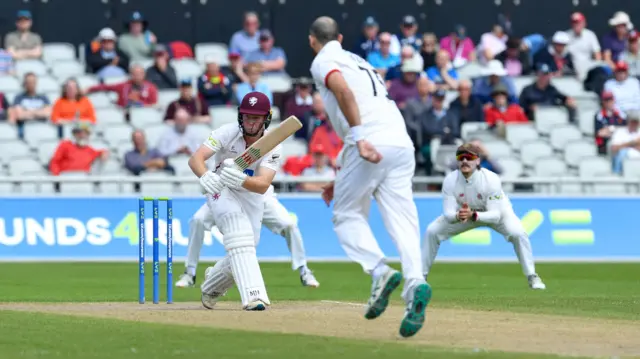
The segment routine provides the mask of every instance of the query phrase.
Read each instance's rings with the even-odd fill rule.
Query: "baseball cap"
[[[446,97],[446,91],[444,89],[440,88],[433,93],[433,97],[443,98]]]
[[[459,24],[455,26],[454,31],[457,37],[461,39],[467,38],[466,37],[466,29],[463,25]]]
[[[262,29],[264,30],[260,30],[260,34],[259,39],[262,40],[268,40],[273,38],[273,36],[270,30],[266,29]]]
[[[169,53],[168,52],[168,50],[166,46],[162,44],[157,44],[154,49],[154,53],[157,54]]]
[[[325,154],[325,149],[323,145],[318,143],[313,145],[312,145],[310,150],[311,150],[310,152],[314,154],[319,153]]]
[[[192,81],[190,79],[186,78],[185,79],[181,79],[179,84],[181,88],[182,87],[191,87],[192,85]]]
[[[569,36],[566,32],[562,31],[558,31],[553,35],[552,39],[552,43],[557,44],[567,45],[570,41],[570,37]]]
[[[414,16],[410,15],[407,15],[403,17],[402,25],[405,26],[412,26],[417,24],[417,22]]]
[[[615,63],[614,71],[618,72],[619,71],[628,71],[628,64],[624,61],[620,60]]]
[[[364,27],[375,27],[379,26],[377,22],[374,17],[370,16],[368,16],[365,20],[363,26]]]
[[[228,57],[231,59],[241,58],[241,53],[239,51],[235,50],[231,50],[229,53]]]
[[[133,12],[130,18],[130,22],[141,22],[145,21],[144,17],[143,16],[139,11],[134,11],[136,12]]]
[[[98,36],[99,40],[110,40],[115,41],[117,38],[117,36],[115,32],[110,28],[104,28],[99,32]]]
[[[456,155],[457,156],[461,155],[462,154],[469,154],[477,156],[479,156],[480,152],[480,150],[474,145],[470,143],[465,143],[457,148]]]
[[[26,19],[32,19],[32,15],[30,11],[28,10],[19,10],[16,17],[19,19],[23,18]]]
[[[85,122],[78,122],[73,126],[72,133],[82,132],[80,131],[86,131],[87,133],[91,133],[91,126],[89,123]]]
[[[612,92],[610,91],[604,91],[601,96],[602,101],[603,100],[607,100],[614,99],[614,96]]]
[[[508,94],[508,90],[506,86],[504,84],[500,83],[497,83],[492,89],[491,94],[492,96],[498,94],[503,94],[507,95]]]
[[[586,21],[585,17],[582,13],[578,12],[574,12],[571,16],[571,22],[576,23],[580,22],[584,22]]]
[[[239,114],[262,115],[268,115],[271,109],[270,101],[268,97],[263,93],[256,91],[248,93],[244,96],[239,107]]]
[[[540,73],[544,74],[548,74],[552,72],[548,64],[544,63],[540,63],[537,67],[537,72]]]

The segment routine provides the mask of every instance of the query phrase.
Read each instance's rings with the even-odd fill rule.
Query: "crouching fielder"
[[[303,286],[312,287],[318,287],[319,283],[316,279],[313,273],[307,266],[306,258],[302,236],[296,222],[290,215],[286,208],[279,202],[271,186],[269,190],[265,195],[265,204],[262,224],[274,233],[284,237],[292,256],[292,269],[299,271],[300,279]],[[204,238],[205,230],[210,230],[215,224],[213,220],[212,212],[207,204],[203,204],[199,210],[193,215],[189,222],[189,240],[185,272],[176,283],[176,287],[191,287],[195,284],[197,267]]]
[[[424,274],[427,276],[434,261],[441,243],[451,237],[477,227],[488,226],[501,234],[512,243],[519,261],[532,289],[546,289],[545,285],[535,271],[531,245],[528,237],[519,219],[514,213],[510,201],[503,191],[498,175],[486,169],[480,168],[479,151],[473,144],[464,144],[457,149],[456,156],[459,169],[447,175],[443,184],[443,207],[444,213],[429,225],[426,232],[426,238],[423,245]]]
[[[257,258],[255,248],[259,240],[260,231],[264,208],[264,194],[269,188],[279,166],[280,154],[280,145],[242,172],[232,160],[263,135],[271,120],[270,100],[263,94],[258,92],[250,92],[243,99],[239,107],[238,124],[227,124],[211,132],[210,136],[188,161],[192,170],[200,179],[200,183],[206,192],[206,199],[213,218],[223,236],[223,241],[227,254],[225,258],[219,261],[205,272],[205,279],[201,287],[203,305],[210,310],[222,295],[236,283],[240,293],[243,309],[248,310],[264,310],[270,303]],[[215,163],[222,164],[214,171],[208,171],[205,162],[214,155]]]

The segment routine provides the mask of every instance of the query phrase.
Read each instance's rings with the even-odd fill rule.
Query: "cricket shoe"
[[[212,294],[204,293],[201,294],[201,301],[204,307],[208,309],[214,309],[215,306],[219,299],[226,294],[226,292],[222,293],[213,292]]]
[[[530,288],[536,290],[544,290],[546,289],[546,285],[542,282],[541,278],[536,274],[534,274],[527,277],[529,285]]]
[[[416,286],[413,290],[413,298],[407,305],[404,318],[401,323],[399,332],[402,337],[410,337],[416,334],[423,326],[426,316],[425,311],[431,299],[432,293],[432,289],[428,283],[424,283]]]
[[[251,301],[251,302],[242,308],[246,311],[264,311],[270,303],[258,299],[258,300]]]
[[[183,273],[175,284],[176,287],[183,288],[194,287],[196,277],[190,275],[186,273]]]
[[[374,280],[372,286],[372,291],[371,296],[367,304],[365,315],[365,319],[374,319],[380,316],[386,309],[389,303],[389,298],[391,294],[400,284],[402,280],[402,274],[394,269],[389,269],[386,273]]]
[[[307,287],[311,287],[315,288],[319,287],[320,284],[314,276],[312,271],[308,269],[306,269],[300,276],[300,280],[303,286]]]

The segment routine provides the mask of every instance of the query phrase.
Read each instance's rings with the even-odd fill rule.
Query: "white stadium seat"
[[[535,115],[535,125],[536,129],[540,134],[547,135],[550,133],[551,129],[555,128],[559,126],[567,125],[569,122],[569,116],[567,111],[564,107],[554,106],[541,106],[536,108]]]
[[[16,75],[19,79],[23,78],[25,74],[31,72],[38,76],[42,76],[47,74],[47,69],[44,63],[40,60],[36,60],[30,59],[32,60],[19,60],[15,62],[15,69]]]
[[[536,140],[539,138],[538,132],[535,129],[532,124],[511,124],[506,126],[506,139],[514,149],[519,149],[523,142],[527,141]]]
[[[177,175],[188,175],[192,174],[191,170],[188,164],[189,158],[189,156],[183,155],[176,155],[178,156],[173,156],[169,158],[169,165],[171,165],[174,169],[175,170]]]
[[[18,158],[34,157],[29,147],[25,142],[15,139],[14,140],[0,141],[0,158],[4,163],[8,163]]]
[[[524,172],[522,163],[518,159],[514,158],[501,158],[496,161],[501,166],[502,170],[501,176],[507,178],[516,178],[521,176]]]
[[[97,124],[100,126],[104,126],[112,124],[125,124],[125,116],[123,111],[118,108],[113,108],[99,108],[95,110],[96,114]]]
[[[485,122],[466,122],[462,124],[461,129],[461,135],[464,140],[470,140],[471,138],[470,134],[474,132],[482,131],[486,131],[488,128],[488,124]]]
[[[519,76],[517,77],[513,77],[513,80],[516,94],[519,95],[525,87],[531,84],[535,81],[535,77],[533,76]]]
[[[559,176],[561,177],[567,175],[567,167],[565,162],[560,159],[556,157],[541,157],[536,160],[534,166],[534,172],[536,176],[544,177]]]
[[[14,159],[8,163],[8,168],[10,175],[14,176],[23,175],[30,172],[36,172],[43,173],[44,169],[43,165],[38,162],[37,160],[28,158],[20,158]]]
[[[74,45],[67,43],[44,43],[42,49],[42,58],[45,63],[49,64],[53,64],[54,62],[61,61],[75,60],[76,56],[76,51]]]
[[[158,110],[154,108],[143,107],[139,108],[134,108],[130,109],[130,124],[136,128],[144,128],[148,126],[154,125],[158,125],[163,123],[163,114]]]
[[[584,140],[580,140],[578,141],[573,141],[566,144],[564,150],[564,159],[567,164],[572,167],[577,167],[579,163],[581,158],[585,157],[589,157],[596,156],[597,152],[597,148],[594,144]]]
[[[523,143],[521,149],[521,160],[525,166],[532,167],[539,158],[551,156],[553,153],[551,146],[547,143],[543,141],[536,140]]]
[[[586,135],[593,136],[595,131],[595,117],[596,111],[589,111],[582,109],[578,109],[578,119],[580,131]]]
[[[640,159],[635,158],[637,159],[625,159],[623,163],[623,173],[624,177],[629,178],[635,178],[640,179]]]
[[[21,81],[16,78],[12,76],[6,75],[0,75],[0,92],[5,93],[6,97],[6,93],[10,92],[14,93],[21,92],[22,88]],[[8,101],[11,103],[14,101]]]
[[[62,89],[61,85],[55,78],[48,76],[38,76],[36,90],[38,93],[42,93],[55,92],[60,94]]]
[[[225,66],[229,64],[228,53],[228,48],[226,44],[222,43],[197,43],[194,49],[196,60],[201,63],[204,63],[209,60],[213,61],[221,66]]]
[[[97,77],[93,75],[89,74],[83,74],[76,77],[76,81],[77,81],[79,86],[82,91],[86,91],[91,87],[99,84],[99,81]],[[94,108],[99,106],[92,102]],[[93,94],[92,94],[88,96],[95,95]],[[97,94],[101,94],[99,93],[94,93]]]
[[[48,123],[33,122],[31,123],[26,123],[24,126],[24,136],[26,142],[32,147],[37,147],[38,143],[44,140],[55,140],[59,138],[59,131],[57,127],[53,125]]]
[[[110,108],[115,107],[115,105],[112,101],[107,93],[103,92],[95,92],[97,93],[92,93],[88,95],[88,97],[91,102],[96,110],[98,109],[105,108]]]
[[[157,104],[164,109],[166,109],[170,103],[176,100],[180,97],[180,93],[179,90],[173,89],[163,89],[158,91],[158,100]]]
[[[131,142],[131,137],[133,130],[129,125],[125,124],[121,125],[114,125],[107,127],[102,130],[103,138],[112,144],[116,143],[125,142]]]
[[[147,142],[149,146],[154,147],[158,143],[160,139],[171,127],[165,124],[157,124],[155,125],[151,125],[144,128],[143,129]]]
[[[0,145],[3,141],[14,140],[18,138],[18,134],[16,126],[9,123],[5,121],[1,122],[0,123]]]
[[[171,60],[172,65],[176,71],[177,76],[178,80],[189,79],[194,79],[202,75],[204,71],[204,67],[194,60],[190,59],[180,59],[178,60]]]
[[[59,144],[59,141],[54,140],[52,141],[43,141],[38,144],[37,148],[37,155],[39,160],[42,164],[47,165],[55,152]]]
[[[225,124],[237,122],[238,116],[236,108],[225,106],[213,106],[209,108],[209,113],[212,119],[212,128],[216,129]]]
[[[511,147],[504,141],[488,141],[483,143],[483,144],[487,151],[490,158],[494,159],[511,157],[513,156]]]
[[[602,157],[598,156],[590,156],[581,158],[579,162],[579,173],[580,177],[586,178],[591,177],[603,177],[612,175],[612,165],[610,161]]]
[[[308,145],[304,140],[294,139],[293,140],[285,141],[282,145],[282,152],[283,162],[287,158],[293,156],[297,156],[306,155],[308,152]]]
[[[78,62],[74,60],[68,61],[61,61],[57,62],[52,65],[51,72],[56,78],[62,82],[68,79],[73,77],[77,77],[83,75],[85,71],[84,66]]]
[[[261,81],[267,85],[270,90],[274,93],[281,92],[285,92],[289,91],[292,87],[292,82],[291,78],[287,75],[283,74],[282,75],[278,74],[274,74],[272,75],[264,75],[261,80]]]
[[[553,148],[557,150],[563,150],[567,143],[582,139],[582,134],[576,127],[571,125],[556,127],[551,129],[550,136],[550,142]]]

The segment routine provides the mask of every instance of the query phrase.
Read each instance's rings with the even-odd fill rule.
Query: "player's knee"
[[[189,224],[191,227],[198,226],[204,226],[204,218],[199,217],[194,215],[194,216],[190,218],[189,223]]]
[[[432,239],[437,239],[440,230],[439,227],[436,222],[433,222],[429,224],[426,230],[426,237],[431,240]]]
[[[244,247],[255,247],[255,242],[254,235],[251,224],[247,217],[242,213],[229,213],[221,218],[219,221],[218,226],[223,235],[223,242],[226,250],[228,251]]]

